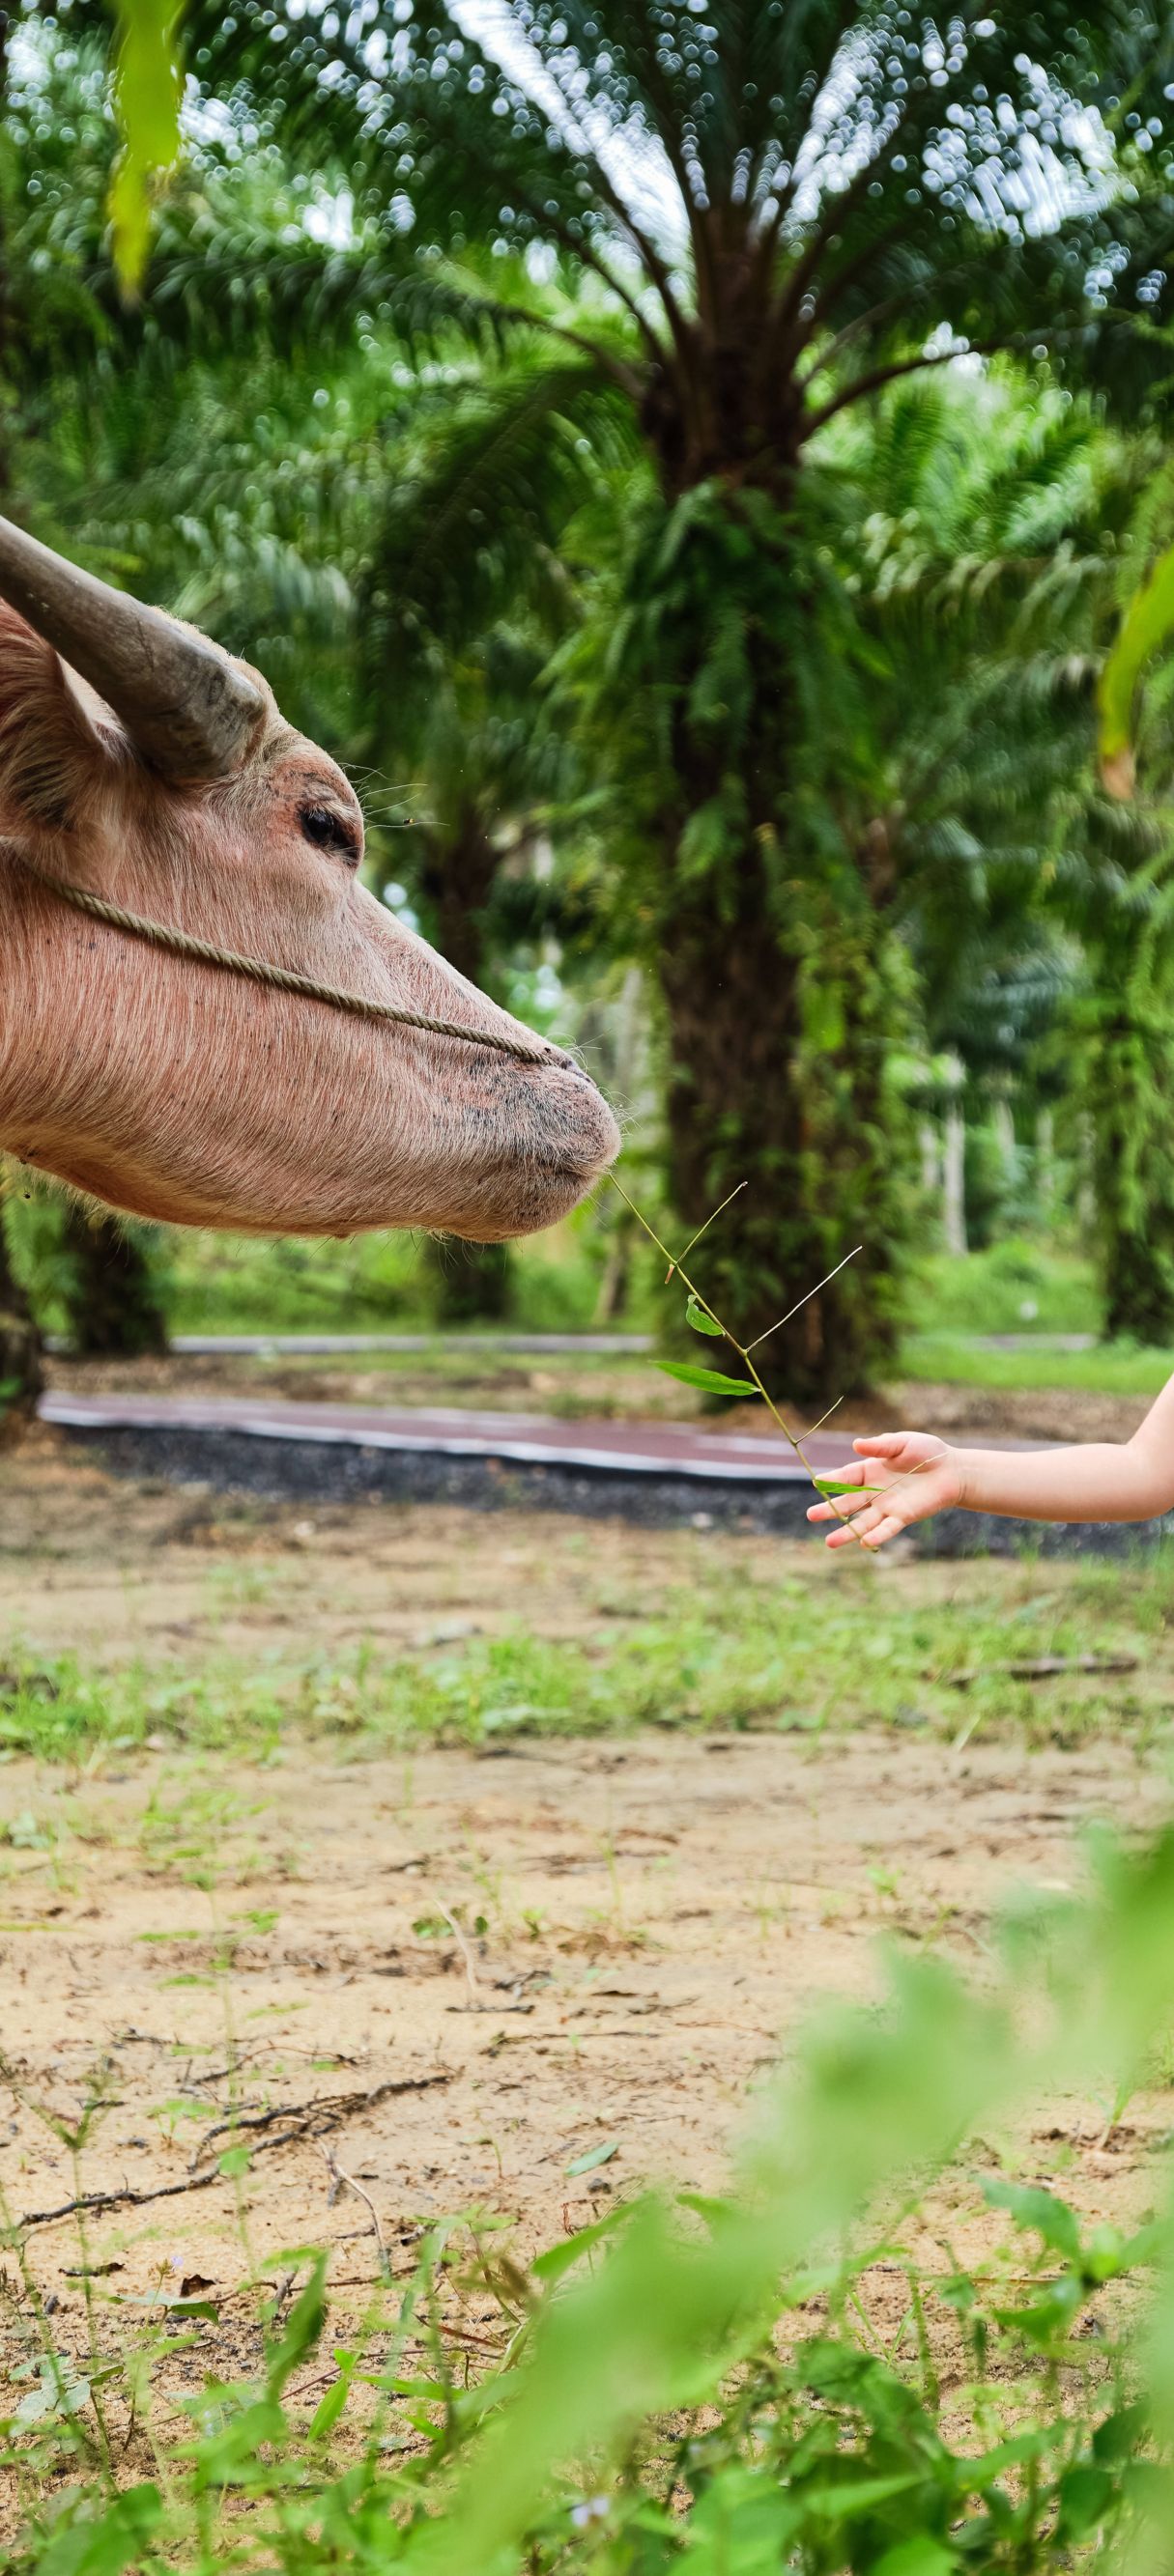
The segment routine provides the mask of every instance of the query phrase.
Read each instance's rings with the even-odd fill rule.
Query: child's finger
[[[880,1518],[876,1525],[861,1534],[862,1544],[871,1550],[878,1549],[893,1537],[901,1534],[907,1525],[897,1516],[891,1513]]]
[[[885,1434],[855,1438],[853,1444],[854,1451],[861,1457],[892,1457],[898,1455],[904,1447],[907,1435],[903,1433]]]
[[[872,1550],[904,1528],[905,1520],[871,1493],[866,1499],[867,1507],[837,1530],[830,1532],[825,1542],[826,1546],[861,1545]]]
[[[808,1520],[824,1520],[841,1516],[847,1498],[838,1493],[834,1501],[825,1497],[807,1509]],[[834,1472],[836,1485],[863,1485],[867,1470],[863,1465],[854,1465],[850,1462]]]
[[[837,1495],[834,1500],[828,1499],[808,1508],[807,1517],[811,1520],[842,1520],[845,1516],[859,1513],[872,1505],[874,1497],[871,1489],[863,1488],[855,1491]]]

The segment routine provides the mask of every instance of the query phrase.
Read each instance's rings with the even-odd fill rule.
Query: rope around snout
[[[42,888],[79,913],[164,952],[243,977],[258,985],[298,995],[359,1019],[392,1024],[490,1050],[536,1066],[556,1067],[570,1062],[551,1046],[531,1045],[497,1034],[367,999],[321,983],[304,974],[226,950],[196,936],[134,914],[91,891],[45,873],[30,860],[19,844],[0,836],[0,847]]]

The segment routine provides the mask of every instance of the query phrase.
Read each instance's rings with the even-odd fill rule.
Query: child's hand
[[[941,1510],[958,1506],[963,1500],[962,1462],[958,1453],[932,1434],[898,1433],[854,1440],[853,1447],[862,1460],[882,1462],[875,1467],[849,1467],[836,1471],[836,1480],[860,1486],[860,1491],[818,1502],[807,1511],[809,1522],[835,1522],[825,1543],[833,1549],[858,1542],[873,1550],[913,1524]]]

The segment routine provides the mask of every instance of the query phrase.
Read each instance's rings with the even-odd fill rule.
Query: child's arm
[[[1132,1439],[1123,1445],[1092,1444],[1031,1452],[960,1449],[923,1433],[895,1433],[853,1442],[860,1459],[877,1463],[842,1470],[843,1481],[862,1486],[860,1491],[815,1504],[806,1515],[812,1522],[834,1522],[826,1543],[833,1548],[857,1541],[874,1549],[916,1522],[948,1507],[1049,1522],[1124,1521],[1154,1519],[1174,1507],[1174,1379],[1169,1381]]]

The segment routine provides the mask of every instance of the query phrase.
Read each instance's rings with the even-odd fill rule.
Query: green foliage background
[[[1159,592],[1170,535],[1165,465],[1169,28],[1141,6],[925,21],[875,0],[838,7],[516,6],[506,53],[432,0],[352,15],[134,7],[118,19],[80,0],[18,17],[6,57],[8,491],[41,532],[263,662],[288,713],[350,763],[367,788],[375,882],[514,1005],[583,1038],[600,1073],[640,1092],[640,1148],[689,1225],[746,1178],[719,1255],[721,1301],[747,1340],[868,1225],[868,1269],[844,1274],[773,1349],[778,1384],[801,1400],[863,1382],[890,1358],[922,1226],[914,1132],[955,1060],[976,1127],[1009,1097],[1021,1140],[1054,1107],[1067,1171],[1092,1176],[1110,1322],[1152,1340],[1174,1331],[1160,982],[1168,735]],[[1114,803],[1098,773],[1097,698],[1116,744],[1131,723],[1139,795]],[[640,973],[640,1069],[620,1064],[606,997]],[[1124,1018],[1098,1009],[1147,905]]]

